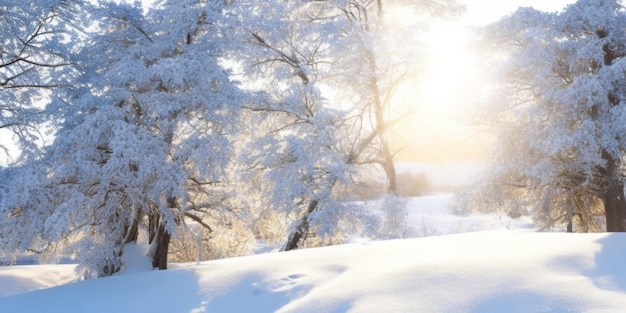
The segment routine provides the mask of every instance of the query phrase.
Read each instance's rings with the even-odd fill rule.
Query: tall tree
[[[312,23],[317,24],[323,34],[331,32],[335,35],[322,37],[323,45],[328,47],[328,53],[331,65],[322,68],[321,78],[336,89],[352,106],[352,128],[348,130],[344,136],[344,148],[350,151],[347,162],[351,164],[364,165],[376,164],[385,171],[387,192],[394,196],[397,192],[396,171],[394,163],[395,152],[390,145],[390,131],[397,122],[408,115],[408,112],[392,107],[392,100],[399,86],[412,77],[418,76],[419,63],[416,49],[419,45],[419,36],[414,35],[434,16],[449,16],[457,14],[462,10],[462,6],[451,0],[377,1],[363,1],[359,0],[341,1],[326,0],[310,2],[309,7],[314,17]],[[408,11],[411,21],[396,21],[397,17],[391,14],[399,10]]]
[[[481,111],[486,119],[500,127],[500,139],[496,148],[494,173],[491,182],[528,190],[532,196],[529,200],[546,224],[570,219],[572,215],[586,216],[588,223],[595,199],[600,199],[604,207],[607,231],[626,231],[626,203],[624,199],[624,178],[622,173],[625,142],[623,137],[626,93],[623,82],[626,50],[624,31],[626,16],[619,1],[611,0],[594,1],[580,0],[558,13],[544,13],[528,8],[520,9],[514,14],[487,28],[485,36],[488,47],[506,57],[501,75],[502,87],[492,102]],[[501,197],[487,192],[490,197]]]
[[[262,3],[241,4],[240,9],[255,13],[246,20],[243,36],[246,51],[236,56],[246,74],[246,78],[261,88],[256,88],[260,100],[246,107],[247,111],[243,118],[256,121],[245,132],[248,143],[241,154],[243,163],[242,170],[249,180],[257,180],[259,184],[248,184],[248,193],[261,193],[264,204],[254,207],[258,209],[265,207],[285,215],[294,221],[283,249],[291,250],[304,245],[308,235],[320,227],[308,217],[313,213],[335,214],[342,205],[332,192],[339,181],[345,181],[350,170],[345,161],[345,155],[336,144],[344,118],[344,111],[331,108],[327,100],[322,96],[318,79],[318,68],[324,61],[324,53],[319,40],[321,34],[301,19],[307,14],[301,2],[294,1],[284,5],[269,1]],[[258,212],[259,217],[269,214]]]
[[[74,58],[82,45],[78,39],[82,34],[80,30],[86,28],[88,14],[83,14],[88,4],[82,1],[51,1],[30,2],[0,1],[0,43],[0,128],[2,139],[0,146],[12,162],[0,170],[2,181],[0,189],[0,249],[5,257],[12,257],[14,251],[41,252],[49,247],[42,237],[45,219],[53,208],[49,206],[51,195],[42,183],[46,178],[46,169],[42,166],[43,148],[48,144],[47,139],[59,124],[67,108],[67,101],[72,94],[74,80],[78,75]],[[6,146],[13,139],[18,151],[12,151]],[[67,45],[67,41],[76,41],[74,46]]]
[[[415,64],[409,55],[401,55],[391,51],[405,45],[393,45],[394,30],[385,28],[383,1],[294,1],[287,4],[268,2],[262,5],[250,3],[246,9],[255,12],[246,22],[249,33],[247,41],[254,47],[244,63],[244,68],[254,68],[265,77],[271,87],[264,87],[271,99],[252,110],[271,115],[272,124],[264,140],[255,140],[258,152],[247,155],[258,157],[251,164],[257,165],[267,173],[270,184],[261,187],[276,186],[271,198],[282,197],[282,203],[272,206],[292,208],[287,212],[297,212],[285,249],[290,250],[301,246],[309,233],[317,233],[313,229],[330,229],[334,227],[310,227],[317,221],[338,226],[349,224],[346,219],[358,224],[357,210],[352,210],[337,200],[333,192],[338,182],[346,182],[359,165],[379,164],[387,176],[387,190],[395,200],[396,185],[394,157],[389,145],[389,130],[398,116],[391,116],[391,99],[396,88],[407,75],[408,64]],[[322,98],[322,89],[332,89],[351,101],[342,104],[336,99]],[[443,10],[450,1],[411,1],[412,9],[428,4]],[[402,211],[402,205],[396,201],[387,201],[389,212]]]
[[[219,60],[224,54],[230,22],[223,20],[224,2],[189,1],[165,2],[144,17],[141,8],[126,4],[104,3],[92,11],[99,21],[98,31],[79,59],[86,92],[73,100],[71,109],[65,113],[64,122],[47,154],[42,167],[44,180],[38,185],[47,191],[47,201],[26,207],[22,205],[21,196],[27,199],[34,195],[12,194],[12,208],[21,208],[44,216],[43,240],[53,243],[61,243],[70,252],[82,251],[77,256],[88,269],[100,276],[113,274],[123,266],[121,257],[126,243],[137,241],[145,230],[153,266],[162,269],[166,269],[169,244],[178,224],[186,217],[210,229],[199,214],[205,214],[213,202],[199,193],[210,194],[210,189],[219,184],[230,159],[230,145],[227,136],[232,129],[243,94],[230,80]],[[14,227],[24,220],[15,218]]]

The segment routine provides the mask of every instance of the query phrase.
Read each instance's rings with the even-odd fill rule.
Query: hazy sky
[[[479,159],[483,156],[484,146],[489,134],[471,125],[466,113],[479,101],[488,85],[481,77],[483,70],[477,61],[479,58],[469,44],[476,26],[484,26],[512,13],[520,7],[533,7],[539,10],[553,12],[561,10],[574,0],[523,0],[519,1],[501,0],[461,0],[466,6],[465,14],[457,20],[433,23],[428,33],[423,36],[427,48],[425,54],[420,55],[420,61],[424,63],[424,68],[414,86],[408,86],[400,96],[403,102],[414,106],[416,113],[407,120],[402,127],[393,134],[398,147],[403,146],[405,150],[398,155],[401,161],[437,161],[446,162]]]

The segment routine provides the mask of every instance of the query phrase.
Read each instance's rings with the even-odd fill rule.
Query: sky
[[[512,13],[519,7],[533,7],[539,10],[551,12],[559,12],[574,0],[520,0],[516,1],[490,0],[459,0],[467,6],[465,13],[459,18],[453,20],[433,22],[423,39],[427,49],[422,58],[424,69],[415,83],[406,85],[404,90],[398,93],[398,101],[415,107],[413,115],[393,133],[395,148],[404,149],[398,155],[399,161],[448,163],[453,162],[483,162],[486,158],[485,147],[492,138],[487,130],[474,126],[467,115],[485,96],[488,85],[478,61],[479,57],[470,44],[476,30],[480,27],[497,21],[503,17]]]

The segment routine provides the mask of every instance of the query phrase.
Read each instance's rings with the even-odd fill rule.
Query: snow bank
[[[133,272],[108,278],[83,281],[53,288],[0,298],[0,312],[188,312],[192,313],[209,312],[543,312],[623,312],[626,308],[626,272],[622,269],[626,261],[626,234],[588,234],[536,233],[529,231],[491,231],[456,235],[355,244],[220,260],[198,264],[181,264],[168,271]],[[28,267],[29,276],[57,267]],[[4,268],[4,273],[25,270],[19,266]]]
[[[13,295],[56,286],[66,284],[78,280],[76,273],[76,265],[57,265],[53,266],[47,265],[24,265],[20,266],[0,266],[0,297]],[[4,312],[2,306],[0,306],[0,312]]]

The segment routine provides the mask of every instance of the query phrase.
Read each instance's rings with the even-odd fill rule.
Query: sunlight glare
[[[455,161],[467,158],[474,158],[481,153],[481,147],[469,142],[468,138],[472,137],[474,130],[467,126],[463,118],[465,110],[477,101],[476,91],[481,88],[482,74],[478,68],[476,55],[469,46],[472,34],[466,27],[455,21],[438,21],[430,24],[428,30],[422,38],[426,51],[422,61],[424,65],[422,71],[399,91],[396,101],[414,107],[414,114],[398,127],[395,140],[406,149],[399,157],[407,161],[449,161],[452,155]]]
[[[428,47],[428,54],[426,67],[424,71],[418,79],[420,83],[419,93],[422,100],[426,106],[426,110],[433,110],[445,114],[454,104],[455,96],[458,96],[465,82],[470,80],[473,72],[474,56],[467,46],[470,34],[469,31],[457,24],[449,22],[440,22],[438,23],[433,23],[429,32],[425,35],[424,40]]]

